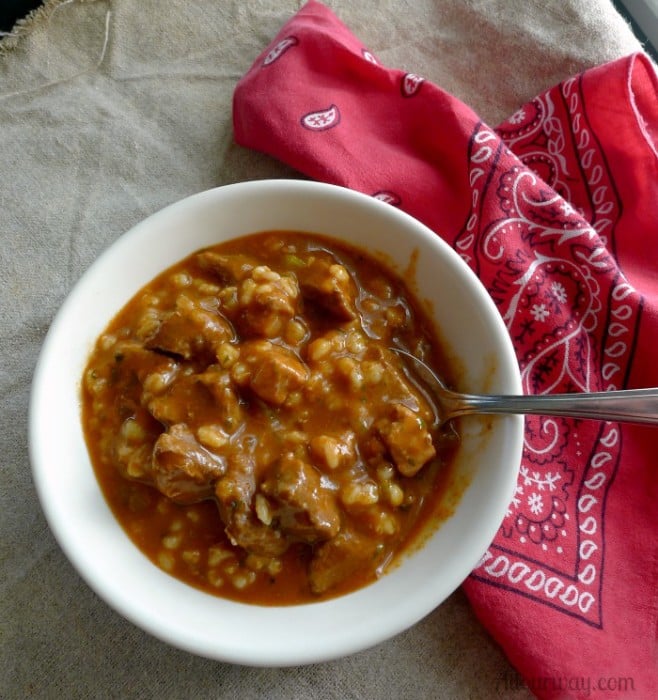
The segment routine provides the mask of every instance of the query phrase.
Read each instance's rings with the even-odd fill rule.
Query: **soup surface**
[[[412,543],[419,532],[441,518],[441,499],[458,439],[452,428],[437,429],[436,406],[392,348],[401,348],[425,360],[450,380],[433,328],[401,278],[379,260],[335,240],[314,235],[278,231],[251,235],[194,253],[153,280],[124,307],[96,343],[83,378],[83,425],[92,462],[107,501],[132,540],[155,564],[176,577],[216,595],[256,604],[281,605],[313,601],[348,592],[375,580]]]

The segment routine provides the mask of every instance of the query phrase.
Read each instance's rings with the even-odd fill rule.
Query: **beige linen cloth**
[[[46,330],[67,293],[98,254],[138,221],[167,204],[200,190],[241,180],[297,175],[279,163],[233,144],[230,100],[235,84],[282,25],[303,3],[292,0],[53,0],[3,39],[0,50],[0,417],[0,698],[245,698],[249,699],[526,698],[531,696],[495,644],[476,621],[461,591],[407,632],[360,654],[329,663],[290,669],[251,669],[200,659],[159,642],[118,616],[85,585],[58,548],[42,516],[31,479],[27,450],[27,413],[31,376]],[[581,70],[641,48],[608,0],[328,0],[326,4],[387,64],[426,76],[470,105],[490,124],[496,124],[543,89]]]

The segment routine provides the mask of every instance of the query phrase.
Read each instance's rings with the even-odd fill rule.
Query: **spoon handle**
[[[513,396],[484,396],[466,395],[452,404],[450,413],[453,417],[475,413],[498,414],[530,414],[560,416],[649,424],[658,424],[658,387],[645,389],[623,390],[582,394],[564,394]]]

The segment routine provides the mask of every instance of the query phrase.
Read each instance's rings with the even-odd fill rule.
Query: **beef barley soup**
[[[158,566],[175,577],[216,595],[255,604],[286,605],[326,599],[369,584],[416,542],[421,531],[437,525],[446,512],[442,499],[458,437],[451,426],[438,430],[433,402],[391,347],[400,347],[427,361],[450,382],[451,376],[433,327],[404,281],[379,259],[332,239],[309,234],[275,231],[243,237],[195,253],[161,274],[131,299],[97,341],[83,377],[83,426],[94,469],[110,507],[135,544]]]

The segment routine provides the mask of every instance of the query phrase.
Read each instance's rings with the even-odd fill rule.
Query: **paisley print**
[[[305,128],[312,131],[323,131],[331,128],[337,126],[340,122],[341,117],[340,112],[337,106],[333,104],[327,108],[305,114],[300,121],[301,125]]]
[[[589,130],[578,79],[570,80],[524,106],[495,132],[480,123],[472,135],[469,150],[469,176],[474,192],[472,209],[454,247],[475,270],[491,292],[516,346],[524,391],[530,394],[621,389],[633,356],[633,346],[643,298],[625,279],[613,257],[615,228],[621,209],[615,186],[598,143]],[[605,568],[605,501],[621,458],[621,434],[618,424],[536,417],[527,419],[523,458],[516,490],[499,534],[471,576],[476,579],[530,597],[596,627],[603,625],[601,591]],[[479,221],[484,206],[499,211],[501,217]],[[581,168],[582,178],[572,175]]]
[[[288,50],[292,47],[297,45],[300,41],[294,36],[288,36],[277,43],[267,54],[263,61],[263,66],[268,66],[276,61]]]
[[[391,191],[385,190],[381,190],[376,192],[372,196],[376,199],[388,203],[394,206],[401,206],[402,200],[400,196],[395,193]]]
[[[418,93],[425,81],[425,79],[418,75],[413,73],[407,73],[402,76],[401,85],[401,92],[404,97],[412,97]]]

